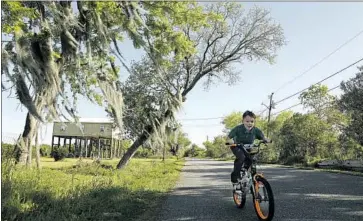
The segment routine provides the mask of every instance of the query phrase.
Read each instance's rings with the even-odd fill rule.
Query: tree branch
[[[168,93],[168,94],[172,95],[172,93],[169,88],[168,85],[163,78],[162,74],[157,70],[164,72],[165,76],[167,76],[167,72],[161,68],[161,65],[156,61],[155,57],[158,57],[154,55],[154,50],[150,40],[150,36],[147,32],[146,34],[147,42],[149,46],[149,50],[145,50],[149,57],[152,61],[154,64],[155,69],[156,67],[156,73],[161,81],[161,82],[164,86]],[[175,87],[174,84],[173,86]]]

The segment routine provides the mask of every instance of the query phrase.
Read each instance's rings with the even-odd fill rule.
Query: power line
[[[282,110],[271,115],[276,115],[280,113],[295,107],[301,105],[300,101],[299,103],[296,104]]]
[[[338,51],[343,47],[352,41],[356,38],[363,33],[363,30],[362,30],[350,39],[342,44],[332,52],[313,65],[301,74],[297,76],[293,79],[287,82],[277,89],[274,93],[278,92],[280,90],[287,85],[293,82],[297,79],[304,75],[320,64]],[[306,88],[277,102],[273,103],[275,105],[282,102],[303,92],[311,87],[311,86],[322,83],[324,81],[342,72],[347,69],[363,60],[363,58],[333,74],[314,84],[313,84]],[[210,117],[212,118],[207,118],[181,119],[179,120],[188,121],[211,120],[218,119],[222,119],[226,117]],[[271,114],[272,116],[295,107],[301,105],[301,102],[298,103],[273,114]],[[221,126],[221,124],[215,124],[213,125],[182,125],[185,126],[200,127],[209,126],[207,127],[214,126]],[[258,112],[258,115],[262,114],[268,109],[263,109]],[[339,84],[338,86],[332,88],[327,91],[330,91],[339,88]]]
[[[300,102],[296,104],[282,110],[271,115],[276,115],[280,113],[295,107],[300,105],[303,103]],[[328,92],[329,92],[336,89],[340,87],[340,85],[338,85],[328,90]]]
[[[192,121],[207,120],[222,119],[225,117],[212,117],[210,118],[189,118],[181,119],[179,120],[186,121]]]
[[[362,58],[357,61],[340,70],[329,76],[325,78],[314,84],[313,84],[306,88],[287,97],[280,100],[276,102],[273,102],[273,105],[275,105],[293,97],[303,92],[311,87],[311,86],[319,84],[332,77],[342,72],[363,60],[363,58]],[[209,120],[222,119],[226,117],[227,116],[222,116],[224,117],[219,117],[201,118],[189,118],[181,119],[179,120],[186,121],[192,121]],[[263,109],[257,112],[258,114],[256,115],[259,115],[266,111],[268,109]],[[337,87],[339,87],[338,85]],[[333,89],[335,89],[334,87]]]
[[[281,103],[281,102],[291,98],[292,97],[293,97],[303,92],[311,87],[311,86],[319,84],[328,79],[342,72],[356,64],[362,61],[363,59],[363,58],[362,58],[357,61],[351,64],[344,68],[325,78],[314,84],[313,84],[306,88],[287,97],[280,100],[274,103],[276,104]]]
[[[197,125],[191,124],[188,125],[188,124],[184,125],[181,126],[185,127],[212,127],[219,126],[223,126],[223,124],[201,124]]]
[[[338,85],[328,90],[328,92],[329,92],[336,89],[340,87],[340,85]]]
[[[208,127],[223,126],[223,124],[188,124],[182,126],[185,127]],[[297,106],[301,105],[301,102],[298,103],[293,105],[289,107],[275,113],[271,114],[271,116],[277,115],[278,114],[284,111],[288,110]],[[214,117],[212,118],[203,118],[185,119],[183,120],[188,120],[192,121],[197,120],[203,120],[218,119],[225,118],[223,117]],[[340,85],[338,85],[328,90],[328,92],[329,92],[336,89],[340,87]],[[257,113],[260,113],[265,111],[268,109],[264,109],[259,112],[255,112]]]
[[[208,120],[223,119],[228,116],[224,116],[222,117],[218,117],[202,118],[188,118],[180,119],[178,120],[185,121],[197,121]],[[256,115],[259,115],[266,111],[268,109],[262,109],[258,111],[253,111],[256,113],[258,114]]]
[[[257,115],[262,115],[266,110],[267,112],[268,108],[266,108],[261,110],[255,113],[257,113]]]
[[[363,30],[362,30],[350,39],[341,45],[336,49],[332,52],[316,63],[309,68],[301,74],[297,76],[291,80],[287,82],[277,89],[275,92],[276,93],[284,87],[289,84],[293,82],[297,79],[304,75],[320,64],[332,55],[336,53],[338,51],[343,47],[349,43],[363,33]]]

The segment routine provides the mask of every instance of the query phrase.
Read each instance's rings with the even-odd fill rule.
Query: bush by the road
[[[202,158],[206,156],[206,150],[201,148],[194,144],[191,147],[191,148],[185,150],[184,155],[184,157],[193,157]]]

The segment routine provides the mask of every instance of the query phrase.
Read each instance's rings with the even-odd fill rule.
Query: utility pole
[[[271,93],[270,97],[269,95],[270,100],[269,109],[268,119],[268,123],[270,123],[271,113],[271,111],[273,107],[273,100],[272,100],[274,93]]]
[[[268,113],[268,117],[267,132],[267,137],[269,136],[270,128],[270,122],[271,116],[271,112],[274,107],[273,98],[274,93],[270,93],[272,94],[269,96],[268,96],[270,101],[269,104],[269,106],[268,106],[264,104],[263,105],[267,107],[269,111]]]

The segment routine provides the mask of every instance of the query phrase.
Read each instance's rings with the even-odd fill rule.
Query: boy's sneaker
[[[235,190],[241,190],[241,187],[239,183],[238,182],[236,183],[232,183],[234,191]]]

